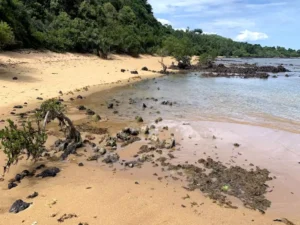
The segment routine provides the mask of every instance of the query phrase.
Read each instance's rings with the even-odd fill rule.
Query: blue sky
[[[219,35],[231,38],[238,41],[246,41],[250,43],[257,43],[266,46],[282,46],[287,48],[300,49],[300,0],[147,0],[152,5],[155,16],[163,23],[171,24],[173,28],[180,29],[185,28],[189,26],[191,29],[200,28],[207,33],[215,33]]]

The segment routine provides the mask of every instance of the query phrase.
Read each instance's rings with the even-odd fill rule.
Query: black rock
[[[78,165],[79,167],[83,167],[85,165],[83,163],[79,163]]]
[[[136,129],[127,127],[123,129],[122,132],[123,132],[130,135],[137,136],[139,133],[140,132]]]
[[[74,101],[74,98],[70,98],[70,101]]]
[[[18,80],[18,77],[14,77],[11,79],[15,80]]]
[[[107,106],[108,109],[113,109],[114,105],[113,103],[108,103]]]
[[[26,170],[23,170],[21,174],[21,175],[23,178],[27,176],[30,176],[31,172],[30,174],[30,171]]]
[[[143,67],[142,70],[144,71],[148,71],[148,68],[147,67]]]
[[[144,109],[148,107],[147,106],[144,102],[143,104],[143,107]]]
[[[37,97],[37,100],[43,100],[43,98],[39,97]]]
[[[136,115],[135,120],[140,123],[144,122],[142,117],[138,116],[137,117]]]
[[[22,109],[24,107],[21,105],[17,105],[12,108],[16,109]]]
[[[82,105],[81,105],[77,107],[79,111],[80,110],[81,111],[86,110],[86,107]]]
[[[77,99],[83,99],[83,98],[80,94],[79,96],[78,94]]]
[[[30,203],[27,203],[23,201],[20,199],[16,201],[15,201],[11,207],[9,211],[11,213],[18,213],[26,209],[30,206]]]
[[[12,182],[8,184],[8,189],[11,189],[17,187],[17,184],[13,182]]]
[[[52,167],[54,168],[50,168],[45,170],[36,176],[37,177],[43,177],[41,178],[50,177],[55,177],[57,174],[58,173],[60,172],[60,169],[56,167]]]
[[[20,182],[23,178],[20,174],[16,174],[15,179],[15,181]]]
[[[95,115],[95,112],[90,109],[87,109],[86,112],[87,115]]]
[[[138,71],[131,71],[131,74],[138,74]]]
[[[37,170],[47,167],[43,164],[42,164],[38,166],[37,165],[36,170]]]
[[[27,197],[28,199],[32,199],[38,196],[38,192],[35,192]]]
[[[126,70],[125,69],[121,69],[121,71],[123,74]]]

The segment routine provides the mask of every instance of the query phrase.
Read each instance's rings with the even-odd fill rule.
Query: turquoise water
[[[136,99],[136,103],[131,105],[120,106],[122,113],[118,115],[118,118],[133,116],[141,107],[142,102],[148,104],[147,118],[152,119],[158,116],[157,111],[159,110],[162,117],[166,119],[193,120],[206,120],[235,122],[266,126],[300,133],[300,59],[256,59],[244,60],[236,59],[238,60],[221,61],[227,63],[243,62],[273,65],[283,64],[292,71],[288,73],[291,77],[285,77],[286,73],[280,74],[278,78],[270,78],[266,80],[256,79],[226,78],[202,78],[200,73],[193,73],[186,75],[176,75],[144,81],[133,85],[116,89],[110,93],[110,98],[120,99],[126,102],[126,98]],[[164,100],[177,101],[173,106],[164,106],[159,103]],[[91,99],[96,104],[101,96],[94,94]],[[153,97],[158,99],[158,102],[144,99]]]

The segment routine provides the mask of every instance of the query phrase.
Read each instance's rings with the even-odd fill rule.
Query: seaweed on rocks
[[[277,66],[260,66],[248,64],[246,66],[245,64],[241,65],[235,65],[225,66],[224,64],[220,64],[218,65],[214,65],[211,67],[205,69],[206,73],[202,74],[202,76],[207,77],[241,77],[246,79],[249,78],[254,78],[267,79],[270,75],[267,73],[274,73],[291,72],[281,65],[276,67]]]
[[[118,154],[116,153],[111,153],[113,154],[109,154],[104,158],[103,162],[107,164],[112,164],[120,160],[118,159],[120,158]]]
[[[270,172],[265,169],[261,169],[257,166],[255,170],[248,171],[238,166],[226,167],[221,162],[217,162],[210,158],[206,159],[208,160],[201,159],[197,162],[203,165],[203,167],[210,170],[209,174],[203,169],[193,165],[169,166],[169,169],[173,170],[184,169],[187,175],[188,186],[189,190],[194,190],[198,189],[214,200],[218,202],[222,205],[226,205],[232,207],[232,203],[227,199],[227,195],[233,196],[241,200],[246,208],[255,209],[263,212],[271,206],[271,202],[265,198],[266,191],[269,186],[265,183],[273,178],[269,177]]]

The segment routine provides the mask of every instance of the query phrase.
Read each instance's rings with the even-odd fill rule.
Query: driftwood
[[[59,146],[64,146],[60,149],[64,151],[61,157],[64,161],[68,156],[68,155],[73,154],[75,153],[77,148],[81,147],[83,143],[82,140],[80,132],[77,130],[73,123],[64,113],[55,111],[48,111],[46,114],[45,118],[44,123],[45,124],[51,121],[51,120],[58,119],[61,126],[65,128],[65,134],[66,138],[65,140],[60,142]]]
[[[162,57],[160,61],[158,61],[161,65],[163,69],[162,72],[165,73],[166,73],[167,69],[167,67],[164,63],[164,58]]]

